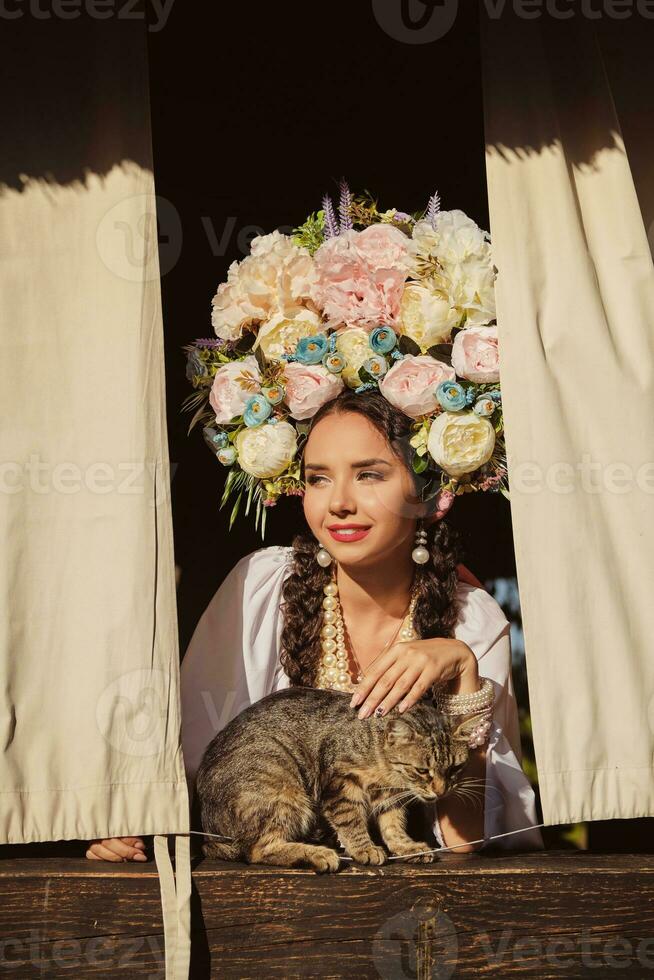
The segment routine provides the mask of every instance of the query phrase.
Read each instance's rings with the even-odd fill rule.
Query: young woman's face
[[[372,564],[405,545],[409,551],[413,548],[415,528],[422,506],[416,495],[415,485],[406,465],[396,456],[380,432],[363,416],[356,413],[336,413],[321,419],[310,432],[304,451],[304,474],[306,489],[303,502],[306,519],[313,534],[338,562],[344,564]]]

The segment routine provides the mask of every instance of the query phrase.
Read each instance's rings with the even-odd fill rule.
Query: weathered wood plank
[[[202,859],[194,861],[192,977],[374,977],[559,976],[632,977],[654,976],[654,855],[593,855],[583,851],[504,855],[444,855],[435,866],[395,864],[376,869],[349,867],[337,875],[316,876],[312,871],[236,865]],[[155,864],[112,864],[62,857],[45,859],[0,859],[0,971],[17,976],[163,976],[163,942],[159,888]]]

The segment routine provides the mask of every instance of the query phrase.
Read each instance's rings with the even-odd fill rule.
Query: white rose
[[[399,332],[414,340],[420,347],[423,353],[431,346],[449,341],[452,329],[459,323],[460,315],[447,298],[420,284],[411,282],[405,286],[400,306],[399,323]]]
[[[278,476],[285,471],[293,459],[297,449],[297,433],[294,427],[287,422],[282,421],[272,424],[268,423],[255,427],[242,429],[234,440],[238,455],[238,463],[244,471],[258,478],[264,479]]]
[[[300,339],[314,335],[323,331],[323,325],[320,317],[315,313],[307,309],[303,309],[293,316],[286,316],[282,314],[276,314],[261,327],[253,347],[254,350],[260,345],[266,360],[281,360],[282,353],[292,353]]]
[[[495,444],[495,432],[491,423],[486,418],[469,411],[463,410],[457,412],[444,412],[436,417],[431,425],[427,444],[428,452],[437,464],[450,475],[458,477],[477,469],[491,458]]]
[[[216,414],[216,423],[223,424],[231,422],[233,418],[242,414],[249,398],[260,391],[260,383],[261,377],[255,356],[249,355],[243,359],[225,364],[218,368],[214,377],[209,398],[210,404]]]
[[[453,303],[461,314],[466,313],[466,327],[486,325],[496,318],[495,291],[495,271],[489,258],[471,256],[463,261],[452,264],[446,264],[443,268],[443,278],[446,283]]]
[[[417,222],[413,228],[412,237],[418,248],[419,253],[424,256],[437,257],[441,262],[454,263],[464,260],[470,256],[490,257],[489,235],[461,210],[451,211],[441,211],[434,217],[433,226],[430,221],[424,220]]]
[[[358,373],[363,364],[373,353],[369,345],[369,332],[361,327],[352,327],[344,330],[337,335],[337,348],[343,355],[348,363],[341,373],[341,379],[351,388],[357,388],[361,383]]]

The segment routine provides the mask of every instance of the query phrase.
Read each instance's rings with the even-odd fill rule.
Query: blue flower
[[[262,394],[271,405],[277,405],[283,400],[285,393],[283,386],[279,385],[275,385],[262,388]]]
[[[320,363],[327,352],[329,347],[329,343],[325,334],[321,333],[307,338],[303,338],[298,342],[295,354],[297,361],[306,365],[311,365]]]
[[[333,352],[329,351],[322,359],[322,364],[332,373],[340,373],[346,365],[346,360],[340,352],[335,351]]]
[[[466,406],[470,406],[475,402],[477,398],[476,389],[473,387],[469,387],[465,389],[466,401]]]
[[[397,336],[395,332],[391,327],[385,326],[381,326],[374,329],[371,333],[369,339],[369,345],[376,354],[383,354],[390,353],[397,344]]]
[[[243,420],[246,426],[251,427],[255,427],[259,425],[268,418],[272,411],[272,407],[269,401],[263,395],[257,394],[250,397],[247,402],[243,414]]]
[[[229,439],[227,433],[223,431],[219,431],[211,436],[211,440],[217,448],[221,448],[227,446],[229,443]]]
[[[466,404],[466,394],[465,390],[459,383],[447,380],[440,383],[436,388],[436,395],[438,400],[443,408],[448,411],[457,411],[464,408]]]
[[[496,405],[502,404],[501,403],[502,398],[500,390],[492,390],[486,394],[495,402]]]
[[[232,446],[228,446],[219,449],[217,453],[217,457],[222,464],[226,466],[232,465],[236,459],[236,449]]]
[[[379,378],[383,377],[388,372],[388,365],[386,359],[380,355],[373,355],[364,362],[363,367],[372,377]]]
[[[474,412],[481,417],[488,417],[492,415],[496,408],[494,400],[487,396],[480,396],[476,401],[473,407]]]

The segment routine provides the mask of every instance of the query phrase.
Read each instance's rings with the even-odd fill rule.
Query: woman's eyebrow
[[[379,458],[369,458],[371,459],[362,460],[351,464],[351,469],[381,464],[388,466],[393,465],[386,460]],[[305,469],[312,469],[329,470],[329,466],[318,463],[305,463]]]

